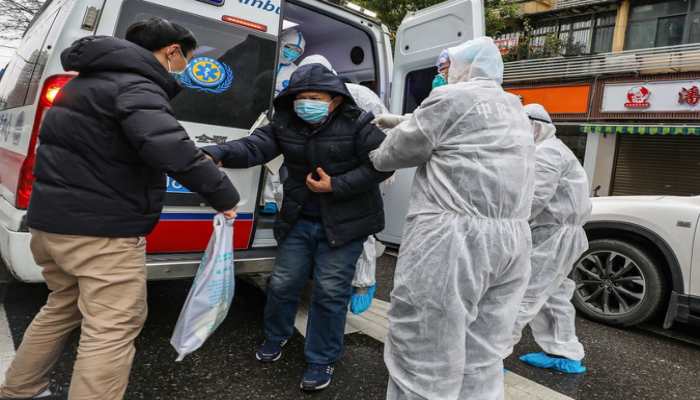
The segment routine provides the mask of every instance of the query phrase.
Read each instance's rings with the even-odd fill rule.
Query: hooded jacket
[[[198,192],[218,211],[231,209],[239,200],[238,193],[226,176],[197,148],[174,116],[169,101],[178,91],[178,85],[152,53],[136,44],[117,38],[96,36],[80,39],[61,53],[62,66],[68,71],[78,71],[79,75],[65,84],[56,97],[53,106],[46,114],[40,129],[34,172],[35,178],[27,214],[29,227],[52,233],[104,237],[131,237],[148,235],[158,222],[162,209],[166,185],[166,173],[191,190]]]
[[[282,206],[274,225],[274,233],[277,240],[281,240],[293,226],[307,203],[317,196],[321,219],[331,247],[337,247],[378,232],[384,228],[384,217],[383,204],[378,184],[392,175],[391,172],[379,172],[372,165],[368,157],[369,152],[380,145],[385,136],[378,128],[370,124],[373,115],[360,110],[348,92],[342,80],[321,64],[311,64],[300,67],[291,77],[290,84],[274,101],[275,113],[271,123],[258,129],[249,137],[202,149],[217,161],[222,160],[224,167],[245,168],[265,163],[282,154],[289,174],[283,185],[284,197]],[[292,106],[297,94],[305,91],[322,91],[343,96],[344,100],[319,127],[312,128],[297,116]],[[319,166],[331,177],[332,193],[313,194],[305,184],[307,175],[315,172]]]

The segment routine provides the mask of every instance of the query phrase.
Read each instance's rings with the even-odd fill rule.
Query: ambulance
[[[64,71],[60,63],[60,53],[77,39],[91,35],[109,35],[123,38],[128,27],[137,21],[158,17],[183,25],[193,32],[200,44],[183,78],[184,88],[172,101],[176,116],[198,147],[245,137],[262,113],[271,111],[278,60],[280,33],[293,27],[302,33],[307,43],[303,56],[320,54],[326,57],[343,80],[364,85],[375,91],[393,113],[401,114],[413,111],[428,94],[436,72],[435,59],[441,50],[484,34],[484,13],[482,0],[453,0],[407,15],[397,33],[393,60],[390,34],[371,11],[345,1],[294,0],[47,0],[30,25],[0,79],[0,282],[42,282],[41,268],[35,264],[29,248],[30,236],[25,220],[28,202],[31,195],[37,135],[44,115],[63,85],[74,76],[76,72]],[[147,238],[147,278],[154,280],[185,278],[194,276],[211,234],[214,211],[203,198],[168,177],[165,204],[158,226]],[[237,274],[264,279],[273,266],[276,243],[272,234],[273,217],[259,214],[265,166],[246,169],[224,169],[242,196],[234,226],[235,269]],[[397,183],[383,187],[387,216],[387,230],[377,237],[389,243],[399,244],[405,217],[413,171],[399,171]]]

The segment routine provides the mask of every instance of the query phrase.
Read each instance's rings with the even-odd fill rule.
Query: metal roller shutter
[[[619,139],[616,160],[616,165],[613,180],[612,195],[700,195],[700,136],[654,135],[620,134]]]

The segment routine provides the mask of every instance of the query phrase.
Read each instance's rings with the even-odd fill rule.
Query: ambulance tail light
[[[267,32],[268,29],[266,25],[264,25],[253,22],[238,18],[226,15],[222,16],[223,21],[238,25],[256,30],[264,32]]]
[[[33,173],[38,134],[41,123],[46,112],[52,105],[56,96],[65,83],[76,75],[55,75],[46,79],[38,100],[39,101],[33,125],[27,154],[21,166],[16,195],[16,207],[20,209],[26,209],[28,205],[31,192],[32,184],[35,179]]]

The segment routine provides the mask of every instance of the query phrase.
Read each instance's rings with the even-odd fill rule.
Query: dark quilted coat
[[[157,223],[161,214],[166,186],[166,173],[189,189],[201,193],[216,210],[229,210],[239,201],[238,193],[226,176],[197,148],[173,115],[169,100],[178,90],[178,85],[152,53],[128,41],[110,37],[87,37],[77,41],[60,55],[64,70],[80,72],[78,76],[66,83],[57,96],[53,106],[47,113],[41,126],[34,173],[35,177],[28,210],[28,227],[52,233],[104,237],[131,237],[148,235]]]
[[[291,77],[289,86],[274,100],[275,114],[272,122],[256,130],[251,136],[216,146],[202,148],[217,161],[222,160],[225,167],[244,168],[265,163],[283,153],[289,176],[283,184],[284,200],[274,226],[275,237],[279,240],[291,229],[312,192],[306,186],[306,176],[320,167],[331,177],[332,193],[321,193],[319,197],[321,219],[330,245],[336,247],[381,231],[384,227],[384,215],[383,204],[378,184],[392,175],[375,170],[368,158],[369,152],[378,147],[386,136],[379,129],[369,123],[374,116],[359,109],[340,78],[318,63],[300,67]],[[342,95],[344,100],[321,126],[313,129],[293,112],[293,104],[296,94],[306,91],[324,91]]]

